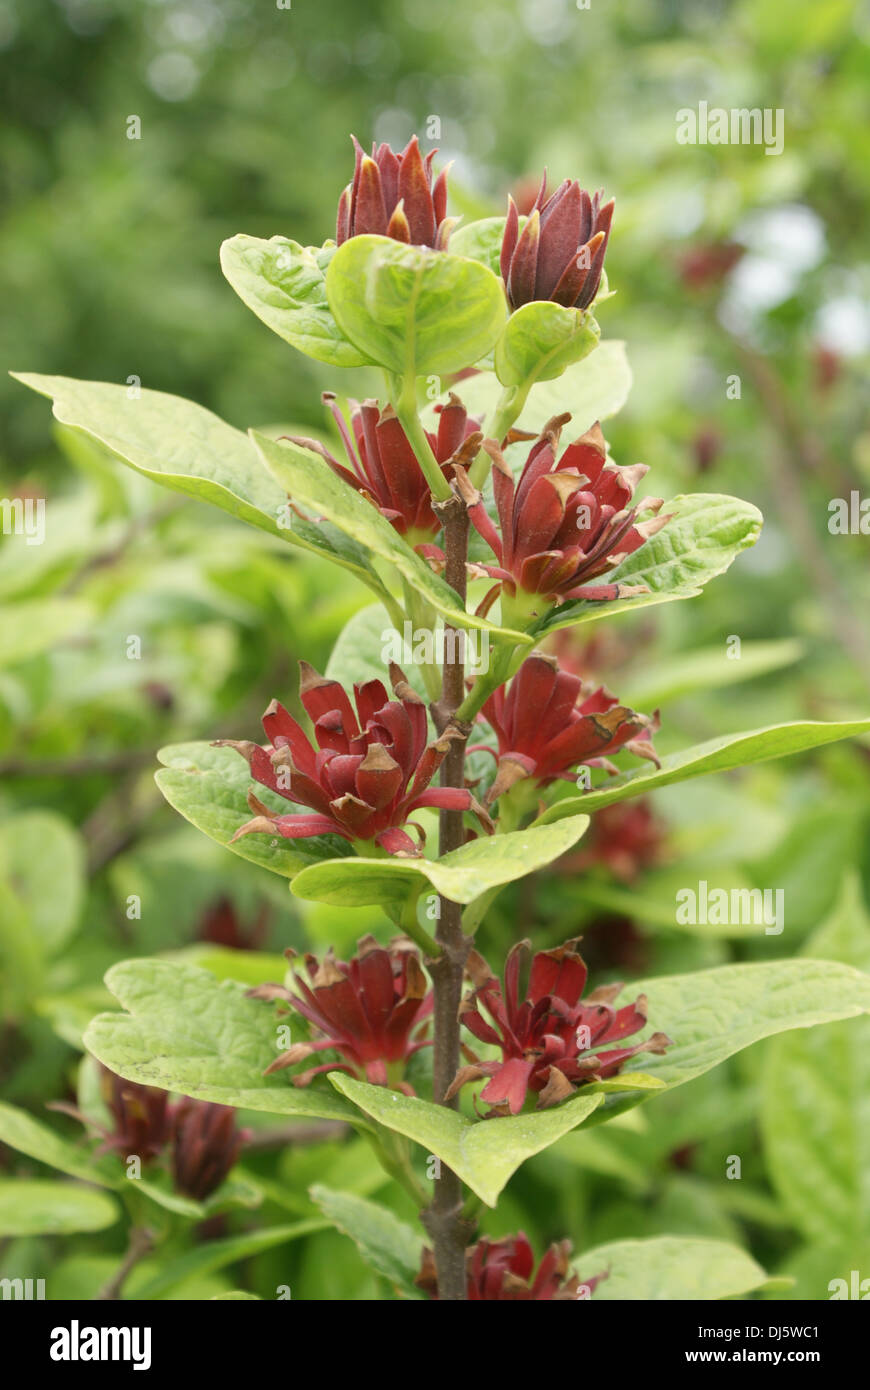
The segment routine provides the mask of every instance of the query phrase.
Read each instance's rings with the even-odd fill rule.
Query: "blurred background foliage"
[[[652,492],[729,491],[758,503],[767,518],[763,540],[701,599],[598,627],[596,641],[561,653],[644,709],[662,703],[661,751],[785,718],[866,715],[870,669],[868,537],[830,534],[829,501],[870,492],[868,204],[870,200],[870,6],[851,0],[622,1],[524,0],[296,0],[285,10],[268,0],[0,0],[1,357],[8,368],[141,384],[196,399],[234,423],[325,427],[318,396],[337,375],[296,355],[248,313],[219,275],[218,244],[238,231],[319,243],[333,233],[336,200],[353,167],[348,135],[404,143],[413,131],[452,162],[453,210],[470,218],[502,212],[507,189],[529,201],[543,166],[617,197],[602,333],[627,340],[635,382],[627,407],[606,429],[617,462],[648,462]],[[251,736],[271,695],[293,700],[298,655],[323,668],[336,635],[367,596],[340,572],[120,470],[90,444],[48,423],[48,405],[0,377],[0,493],[48,500],[45,544],[0,536],[0,942],[3,1097],[43,1115],[46,1101],[76,1094],[81,1026],[107,1001],[101,973],[124,955],[194,949],[221,972],[267,979],[285,944],[346,947],[383,919],[290,901],[285,883],[222,851],[178,819],[152,787],[156,748],[185,738]],[[600,981],[801,952],[868,962],[870,767],[867,747],[839,744],[806,758],[666,791],[632,815],[603,816],[573,864],[503,893],[480,937],[493,961],[523,933],[542,945],[579,933]],[[603,1129],[572,1135],[524,1166],[483,1228],[498,1235],[522,1226],[537,1245],[569,1233],[576,1247],[666,1231],[727,1236],[796,1282],[785,1296],[825,1299],[830,1279],[870,1269],[870,1215],[865,1201],[870,1128],[856,1057],[869,1053],[867,1023],[820,1032],[813,1049],[790,1055],[788,1036]],[[406,1208],[361,1142],[338,1136],[324,1144],[260,1145],[245,1162],[266,1195],[258,1211],[223,1217],[226,1234],[311,1213],[305,1189],[316,1179]],[[384,1296],[348,1240],[325,1231],[166,1290],[161,1296],[207,1297],[231,1286],[328,1299]],[[0,1248],[0,1275],[28,1264],[53,1270],[48,1296],[90,1297],[116,1265],[124,1234],[118,1227],[97,1235],[10,1241]],[[675,926],[674,889],[698,882],[784,889],[787,927],[781,936]],[[785,148],[677,144],[675,112],[699,103],[784,110]],[[828,1097],[809,1124],[788,1098],[799,1081]],[[0,1148],[5,1173],[32,1174],[39,1166]],[[814,1196],[793,1181],[803,1168],[819,1176]],[[733,637],[745,644],[744,667],[725,656]],[[267,952],[244,967],[224,950]],[[743,1159],[739,1182],[723,1176],[732,1155]],[[338,389],[372,391],[363,374]]]

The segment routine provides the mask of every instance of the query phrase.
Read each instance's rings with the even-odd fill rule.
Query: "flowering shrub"
[[[448,214],[447,175],[413,137],[400,153],[380,142],[368,156],[356,141],[354,175],[339,199],[336,236],[315,247],[238,235],[222,247],[222,269],[243,300],[289,345],[314,359],[330,379],[328,442],[303,434],[241,433],[191,403],[158,392],[24,375],[71,431],[145,475],[217,507],[268,535],[268,559],[232,613],[271,599],[290,572],[273,553],[285,542],[296,556],[295,576],[316,556],[316,599],[333,598],[326,574],[356,587],[324,676],[301,660],[299,688],[263,715],[264,742],[214,736],[164,749],[158,783],[171,806],[214,842],[291,884],[294,899],[316,905],[306,925],[347,939],[354,912],[364,908],[374,926],[347,960],[331,949],[304,957],[308,978],[285,979],[255,950],[215,884],[199,950],[117,962],[105,978],[121,1007],[93,1018],[83,1037],[88,1053],[109,1069],[103,1144],[87,1172],[120,1191],[115,1154],[133,1157],[151,1172],[130,1204],[132,1254],[111,1287],[155,1240],[173,1250],[172,1222],[269,1199],[307,1216],[312,1203],[356,1244],[391,1289],[440,1301],[580,1299],[643,1283],[643,1254],[587,1250],[585,1285],[569,1262],[569,1242],[554,1243],[537,1266],[525,1235],[476,1238],[475,1221],[526,1160],[592,1120],[601,1125],[706,1072],[758,1038],[852,1015],[868,1007],[866,975],[826,960],[749,959],[630,986],[605,981],[590,992],[576,934],[558,947],[557,912],[530,913],[537,942],[513,944],[500,977],[486,964],[493,905],[508,883],[559,889],[594,816],[618,845],[610,858],[627,880],[649,863],[649,826],[623,823],[608,811],[663,786],[865,732],[870,722],[788,722],[660,755],[651,742],[661,723],[576,671],[563,632],[696,596],[758,538],[761,516],[750,503],[713,494],[636,498],[646,466],[614,463],[601,427],[629,390],[623,358],[600,349],[604,254],[620,232],[614,205],[568,178],[548,198],[546,176],[523,224],[512,199],[506,217],[457,225]],[[413,1225],[359,1192],[377,1188],[354,1149],[345,1192],[322,1185],[289,1196],[245,1173],[254,1193],[239,1197],[225,1181],[248,1135],[235,1129],[234,1109],[280,1117],[290,1148],[305,1125],[340,1145],[352,1131],[420,1212]],[[82,1158],[16,1115],[0,1117],[0,1138],[82,1179]],[[425,638],[402,669],[383,652],[408,627]],[[380,372],[381,398],[358,401],[343,372]],[[716,1297],[716,1267],[710,1255],[682,1282]],[[745,1293],[764,1282],[756,1268],[737,1289]],[[467,642],[487,659],[466,661]]]

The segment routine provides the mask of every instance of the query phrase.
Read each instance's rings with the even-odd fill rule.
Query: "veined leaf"
[[[475,260],[400,243],[387,237],[363,235],[350,238],[333,255],[326,275],[326,291],[332,313],[347,338],[365,355],[396,375],[451,374],[473,365],[493,347],[507,315],[502,284],[490,270]]]
[[[159,751],[158,756],[164,767],[154,779],[170,805],[205,834],[241,857],[289,878],[304,868],[340,853],[343,841],[320,837],[297,841],[284,840],[280,836],[248,835],[230,845],[234,833],[253,816],[245,798],[253,784],[247,763],[234,749],[196,742],[169,746]],[[258,784],[257,795],[274,810],[286,812],[292,804]]]
[[[266,467],[283,491],[295,502],[326,518],[341,530],[362,542],[373,555],[393,565],[407,582],[415,589],[443,616],[459,627],[481,628],[506,641],[528,644],[532,640],[526,634],[496,627],[485,620],[465,611],[454,591],[404,540],[385,518],[360,494],[345,484],[319,456],[288,441],[275,441],[253,430],[252,437]]]
[[[310,1190],[311,1198],[331,1223],[340,1231],[354,1241],[363,1259],[380,1275],[385,1278],[406,1298],[419,1299],[422,1295],[413,1282],[420,1268],[422,1250],[426,1237],[379,1204],[357,1195],[316,1184]]]
[[[337,367],[353,367],[370,364],[371,360],[345,337],[335,320],[327,300],[325,283],[326,271],[336,249],[334,244],[327,243],[324,247],[305,247],[280,235],[267,240],[239,234],[222,243],[220,258],[223,274],[244,303],[269,327],[288,343],[311,358]]]
[[[583,1122],[603,1101],[602,1095],[581,1092],[559,1106],[538,1112],[492,1120],[472,1121],[451,1109],[352,1079],[343,1073],[333,1072],[328,1075],[334,1086],[362,1110],[383,1125],[405,1135],[441,1159],[488,1205],[494,1206],[502,1189],[525,1160],[544,1149]]]
[[[595,1301],[619,1301],[712,1300],[736,1297],[756,1290],[768,1282],[767,1274],[748,1253],[728,1242],[683,1236],[661,1236],[647,1239],[616,1241],[587,1250],[572,1262],[580,1279],[590,1279],[606,1271],[609,1276],[599,1284],[592,1296]]]
[[[360,1114],[323,1086],[296,1088],[283,1073],[262,1074],[279,1053],[274,1010],[245,996],[245,987],[230,981],[218,982],[208,971],[163,960],[147,958],[118,963],[107,972],[106,984],[127,1012],[105,1013],[94,1019],[85,1034],[85,1046],[99,1061],[125,1078],[204,1100],[275,1114],[338,1119],[360,1124]]]
[[[348,569],[382,597],[385,589],[372,569],[367,551],[349,535],[324,523],[319,525],[295,515],[288,516],[286,495],[265,469],[248,436],[195,403],[165,393],[144,389],[132,399],[127,386],[18,372],[15,378],[38,393],[52,398],[54,418],[98,442],[134,470],[171,489],[212,504],[234,516],[295,545],[315,552]]]
[[[546,866],[577,843],[589,823],[587,817],[578,817],[555,826],[511,832],[502,835],[482,836],[437,860],[390,858],[359,858],[333,859],[301,871],[293,881],[292,890],[296,896],[347,906],[375,904],[400,908],[412,892],[421,892],[427,885],[453,902],[468,904],[493,888],[504,885]]]
[[[586,600],[569,601],[545,614],[531,631],[536,642],[555,630],[658,604],[697,596],[710,580],[725,572],[740,552],[756,543],[763,523],[760,511],[749,502],[716,494],[692,494],[678,497],[665,504],[660,514],[671,516],[666,526],[605,576],[608,583],[646,586],[650,592],[610,602]]]
[[[593,812],[607,805],[652,791],[659,787],[715,772],[725,771],[805,751],[846,738],[857,737],[870,731],[870,719],[845,722],[796,721],[718,738],[662,758],[660,768],[650,767],[620,774],[601,787],[579,796],[570,796],[553,804],[539,818],[535,825],[551,824],[566,816],[573,816],[582,810]]]

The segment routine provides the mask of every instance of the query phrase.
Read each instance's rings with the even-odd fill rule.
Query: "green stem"
[[[403,579],[403,586],[406,614],[411,621],[413,632],[423,629],[433,633],[433,646],[436,620],[435,613],[431,606],[407,581]],[[441,672],[437,662],[429,663],[425,661],[422,665],[422,674],[427,694],[430,700],[438,700],[441,688]]]
[[[533,380],[519,386],[505,388],[495,408],[492,418],[487,424],[485,432],[486,437],[501,441],[518,418],[525,405]],[[469,470],[469,478],[474,487],[481,489],[486,481],[491,461],[485,451],[481,450]]]
[[[438,501],[448,501],[452,495],[450,486],[431,448],[417,410],[416,377],[409,372],[402,380],[401,391],[394,403],[396,413],[434,496]]]

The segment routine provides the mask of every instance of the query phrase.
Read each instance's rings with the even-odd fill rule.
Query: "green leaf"
[[[47,953],[57,952],[77,927],[85,890],[85,872],[84,851],[80,835],[63,817],[47,811],[27,811],[0,824],[0,876],[8,882],[26,911],[32,929]]]
[[[778,1039],[770,1046],[762,1079],[760,1109],[765,1156],[771,1178],[795,1226],[811,1241],[849,1243],[870,1239],[870,1018],[830,1026],[821,1035],[796,1033]],[[824,957],[870,971],[870,923],[857,874],[846,879],[835,912],[803,948],[806,958]]]
[[[369,357],[394,374],[405,376],[451,374],[473,365],[493,347],[507,315],[503,288],[495,274],[475,260],[419,247],[408,246],[385,237],[364,235],[350,238],[333,255],[326,276],[327,297],[334,316],[347,338]]]
[[[632,379],[623,341],[605,339],[588,357],[568,368],[556,381],[535,383],[516,424],[527,430],[540,431],[549,419],[565,411],[571,411],[572,419],[564,438],[577,438],[597,420],[604,420],[616,414],[624,405],[629,393]],[[504,389],[493,372],[484,371],[458,383],[457,390],[470,415],[486,421],[495,409]],[[438,420],[430,407],[425,414],[428,429]]]
[[[602,1102],[603,1096],[582,1091],[559,1106],[528,1114],[473,1121],[446,1107],[352,1079],[344,1073],[334,1072],[328,1075],[335,1087],[379,1123],[410,1138],[443,1161],[487,1204],[494,1207],[501,1191],[517,1169],[528,1158],[548,1147],[584,1121]]]
[[[295,1223],[254,1231],[217,1240],[207,1241],[164,1264],[157,1273],[144,1283],[130,1290],[137,1300],[149,1300],[163,1297],[169,1289],[196,1275],[209,1274],[278,1246],[328,1228],[329,1223],[321,1220],[304,1220]]]
[[[452,588],[429,567],[369,501],[342,481],[319,455],[285,440],[276,441],[252,430],[252,437],[267,469],[293,501],[325,517],[341,530],[353,536],[377,557],[392,564],[409,584],[416,590],[442,615],[458,626],[480,628],[511,642],[528,644],[531,639],[524,633],[500,628],[464,610]]]
[[[449,245],[451,254],[469,258],[480,262],[500,278],[500,257],[506,218],[502,216],[482,219],[461,225],[451,233]],[[523,215],[518,222],[521,231],[527,219]]]
[[[115,1187],[119,1181],[117,1171],[111,1171],[108,1160],[95,1160],[88,1148],[62,1138],[46,1125],[35,1119],[27,1112],[0,1101],[0,1142],[33,1159],[68,1175],[100,1186]]]
[[[35,598],[22,600],[0,607],[0,668],[12,666],[54,649],[85,632],[94,619],[94,613],[90,605],[81,600],[69,598]]]
[[[114,1224],[120,1214],[117,1205],[107,1194],[67,1182],[16,1177],[9,1179],[0,1179],[0,1238],[15,1236],[64,1235],[102,1230]]]
[[[157,754],[165,769],[156,774],[157,785],[170,805],[206,835],[241,857],[289,878],[304,868],[336,854],[336,846],[323,836],[300,841],[287,841],[278,836],[248,835],[230,845],[234,833],[253,816],[245,798],[253,784],[247,763],[234,749],[202,743],[187,743],[167,746]],[[288,802],[267,789],[257,786],[257,795],[274,810],[288,811]]]
[[[575,845],[589,824],[585,816],[559,822],[559,826],[511,832],[500,835],[482,836],[437,860],[389,858],[352,858],[331,860],[305,869],[293,880],[292,891],[297,896],[345,906],[376,904],[400,908],[411,893],[419,893],[428,885],[454,903],[468,904],[494,887],[500,887],[546,866]]]
[[[213,1295],[210,1301],[262,1301],[259,1295],[241,1290],[233,1290],[222,1293]]]
[[[621,774],[611,779],[607,785],[578,797],[570,796],[550,806],[534,824],[551,824],[566,816],[574,816],[582,810],[594,812],[607,805],[649,792],[663,786],[716,772],[725,771],[809,750],[833,742],[870,732],[870,719],[844,722],[796,721],[718,738],[663,758],[660,766]]]
[[[634,1060],[638,1068],[664,1081],[670,1089],[688,1082],[755,1042],[781,1032],[853,1017],[870,1011],[870,975],[838,962],[794,959],[761,963],[728,965],[690,974],[641,981],[628,987],[623,1003],[641,994],[647,994],[649,1024],[644,1033],[664,1031],[674,1042],[661,1057],[642,1054],[628,1062],[620,1075],[630,1077]]]
[[[326,271],[335,252],[335,245],[328,243],[323,247],[304,247],[292,240],[279,236],[266,240],[239,234],[224,242],[220,254],[221,267],[227,280],[245,304],[269,327],[287,342],[311,358],[337,367],[352,367],[369,364],[371,360],[347,340],[333,317],[326,296]]]
[[[724,1241],[680,1236],[660,1236],[647,1239],[618,1241],[591,1248],[572,1262],[580,1279],[590,1279],[608,1270],[610,1275],[595,1289],[593,1301],[672,1301],[725,1299],[745,1295],[767,1283],[768,1276],[752,1257],[740,1248]]]
[[[383,587],[372,571],[366,551],[352,538],[326,524],[316,525],[298,516],[287,517],[286,496],[263,466],[248,436],[197,404],[169,394],[143,389],[138,398],[130,399],[127,386],[21,373],[15,378],[36,391],[52,398],[55,418],[101,444],[123,462],[153,481],[193,498],[210,503],[236,517],[291,543],[319,554],[346,568],[383,595]],[[59,605],[60,600],[39,601]],[[0,651],[4,646],[0,627]]]
[[[418,1299],[422,1296],[413,1281],[420,1269],[424,1236],[381,1205],[350,1193],[336,1190],[317,1184],[310,1189],[310,1197],[335,1227],[355,1242],[363,1259],[380,1275],[384,1277],[405,1297]]]
[[[610,602],[583,600],[568,602],[550,611],[532,629],[533,640],[538,641],[553,631],[610,616],[620,612],[697,596],[710,580],[725,572],[742,551],[755,544],[760,534],[762,518],[757,508],[743,500],[715,494],[692,494],[677,497],[662,508],[661,515],[670,515],[667,525],[607,575],[607,583],[647,586],[649,593]]]
[[[387,662],[384,661],[385,647],[389,647],[396,632],[392,619],[381,604],[373,604],[360,610],[348,620],[334,644],[324,674],[329,678],[338,680],[348,690],[355,684],[377,679],[385,681],[389,659],[397,659],[411,685],[423,699],[427,697],[420,662],[403,663],[401,657],[393,657],[390,650],[386,650]],[[399,642],[404,634],[400,633],[396,635]]]
[[[684,654],[669,654],[635,672],[627,673],[620,681],[621,698],[633,708],[647,710],[699,691],[720,688],[755,678],[797,662],[804,653],[804,645],[797,640],[786,639],[774,641],[742,642],[737,655],[731,656],[724,642]]]
[[[570,309],[548,301],[536,301],[524,305],[511,315],[495,348],[494,361],[496,375],[504,386],[518,386],[528,382],[546,382],[560,377],[566,368],[587,357],[598,344],[601,330],[591,313],[576,309]]]
[[[106,984],[128,1013],[101,1013],[85,1033],[85,1046],[100,1061],[125,1078],[200,1099],[273,1114],[311,1116],[360,1123],[359,1114],[323,1087],[296,1088],[283,1073],[261,1074],[278,1054],[275,1010],[245,996],[245,988],[231,981],[219,982],[207,971],[158,959],[141,959],[118,963],[106,973]]]

